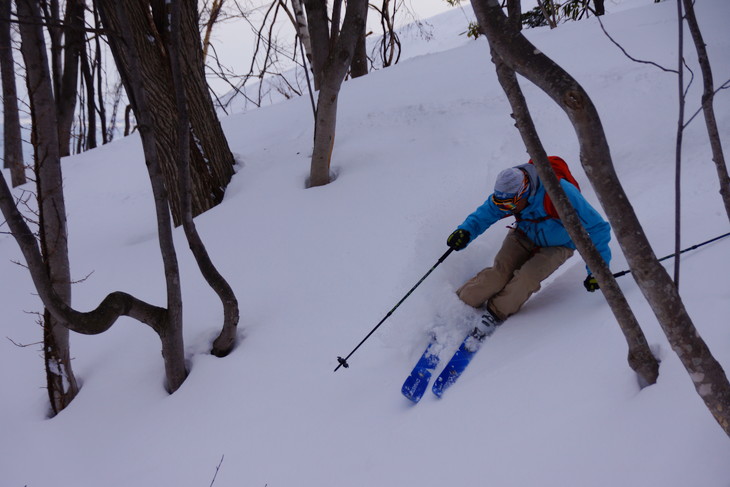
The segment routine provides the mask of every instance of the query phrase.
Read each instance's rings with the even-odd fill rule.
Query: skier
[[[499,173],[495,182],[494,191],[480,207],[467,217],[447,239],[448,246],[457,251],[461,250],[492,225],[503,218],[514,215],[517,223],[511,228],[494,260],[492,267],[487,267],[465,283],[457,292],[460,299],[472,307],[485,309],[483,320],[497,325],[519,310],[532,294],[540,289],[540,283],[550,275],[574,253],[575,246],[546,195],[545,188],[538,178],[535,166],[529,163],[506,169]],[[606,263],[610,263],[611,254],[608,244],[610,240],[610,226],[584,198],[577,187],[568,180],[574,181],[564,161],[556,157],[549,157],[563,188],[595,245]],[[584,284],[587,291],[594,292],[599,286],[589,268]]]

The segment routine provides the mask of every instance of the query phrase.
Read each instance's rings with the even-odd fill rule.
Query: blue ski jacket
[[[549,217],[544,207],[545,188],[537,176],[534,166],[526,164],[517,167],[526,171],[530,180],[531,189],[528,198],[528,205],[519,214],[515,227],[535,244],[541,247],[562,246],[574,249],[576,248],[569,235],[563,225],[561,220]],[[601,216],[586,200],[577,188],[566,180],[562,178],[561,185],[600,254],[608,266],[611,259],[611,252],[609,247],[610,235],[610,225]],[[471,237],[470,242],[480,235],[499,220],[512,215],[501,210],[493,203],[491,194],[485,202],[472,213],[465,220],[458,228],[468,231]],[[592,272],[587,268],[589,274]]]

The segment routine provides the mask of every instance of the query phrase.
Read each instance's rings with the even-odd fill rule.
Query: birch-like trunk
[[[61,170],[57,120],[45,41],[42,28],[40,7],[35,0],[17,0],[17,6],[20,32],[22,44],[21,50],[26,68],[26,81],[31,110],[37,195],[39,208],[39,231],[43,264],[54,292],[66,303],[71,303],[71,284],[65,204],[63,192],[63,178]],[[64,322],[46,310],[43,316],[44,340],[44,355],[49,399],[54,414],[64,409],[78,393],[78,385],[71,366],[68,330]]]
[[[311,67],[313,61],[312,48],[312,44],[305,11],[301,0],[291,0],[292,4],[292,9],[294,14],[295,24],[295,29],[298,37],[304,48],[305,56]]]
[[[552,170],[547,154],[540,140],[514,71],[493,51],[492,57],[497,69],[498,78],[505,91],[512,107],[514,119],[530,156],[533,161],[539,176],[556,208],[567,231],[587,265],[597,277],[600,273],[607,284],[602,284],[601,290],[620,326],[628,345],[628,364],[637,374],[640,387],[656,384],[659,372],[659,363],[652,353],[645,336],[623,293],[613,277],[612,273],[593,243]]]
[[[331,46],[328,51],[328,55],[320,73],[321,79],[319,96],[317,102],[314,145],[310,171],[309,186],[320,186],[330,183],[330,166],[335,137],[337,106],[340,89],[352,61],[356,45],[364,27],[367,13],[367,0],[351,0],[347,5],[342,28],[334,41],[328,42]],[[306,1],[310,23],[310,32],[312,32],[312,17],[308,6],[320,2]],[[321,50],[321,46],[314,44],[315,60]],[[314,42],[319,40],[313,33],[312,37]],[[321,33],[321,26],[314,30]]]
[[[580,147],[581,163],[611,224],[636,281],[655,314],[671,345],[689,374],[697,392],[724,431],[730,436],[730,384],[723,370],[696,329],[671,278],[656,257],[616,174],[600,118],[595,107],[585,91],[572,77],[529,42],[522,34],[509,27],[498,0],[472,0],[472,4],[481,28],[487,36],[492,47],[512,69],[539,87],[565,111],[575,130]],[[596,276],[602,288],[611,284],[604,273],[598,273]]]
[[[18,105],[18,101],[10,25],[11,0],[0,0],[0,73],[2,77],[3,112],[4,162],[4,167],[10,170],[13,187],[25,184],[26,180]]]
[[[711,65],[707,51],[696,16],[692,0],[683,0],[685,11],[685,16],[697,53],[703,82],[702,108],[707,128],[713,161],[715,164],[720,186],[719,192],[723,201],[726,212],[730,220],[730,179],[724,155],[713,103],[715,92]]]

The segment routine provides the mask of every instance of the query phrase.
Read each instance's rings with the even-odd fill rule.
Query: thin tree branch
[[[646,64],[654,66],[660,69],[665,72],[673,73],[678,74],[677,70],[666,68],[652,61],[641,60],[630,55],[623,46],[619,43],[609,34],[604,25],[602,21],[600,16],[595,16],[598,20],[600,26],[604,33],[610,41],[620,49],[626,57],[635,62],[642,64]]]

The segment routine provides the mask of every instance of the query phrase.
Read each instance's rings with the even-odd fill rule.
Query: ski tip
[[[420,402],[420,401],[423,396],[422,395],[418,396],[411,395],[403,391],[402,391],[404,397],[414,404],[416,404]]]
[[[402,395],[414,403],[418,403],[424,395],[429,383],[431,376],[431,372],[428,370],[421,370],[421,371],[411,374],[404,383],[401,389]]]

